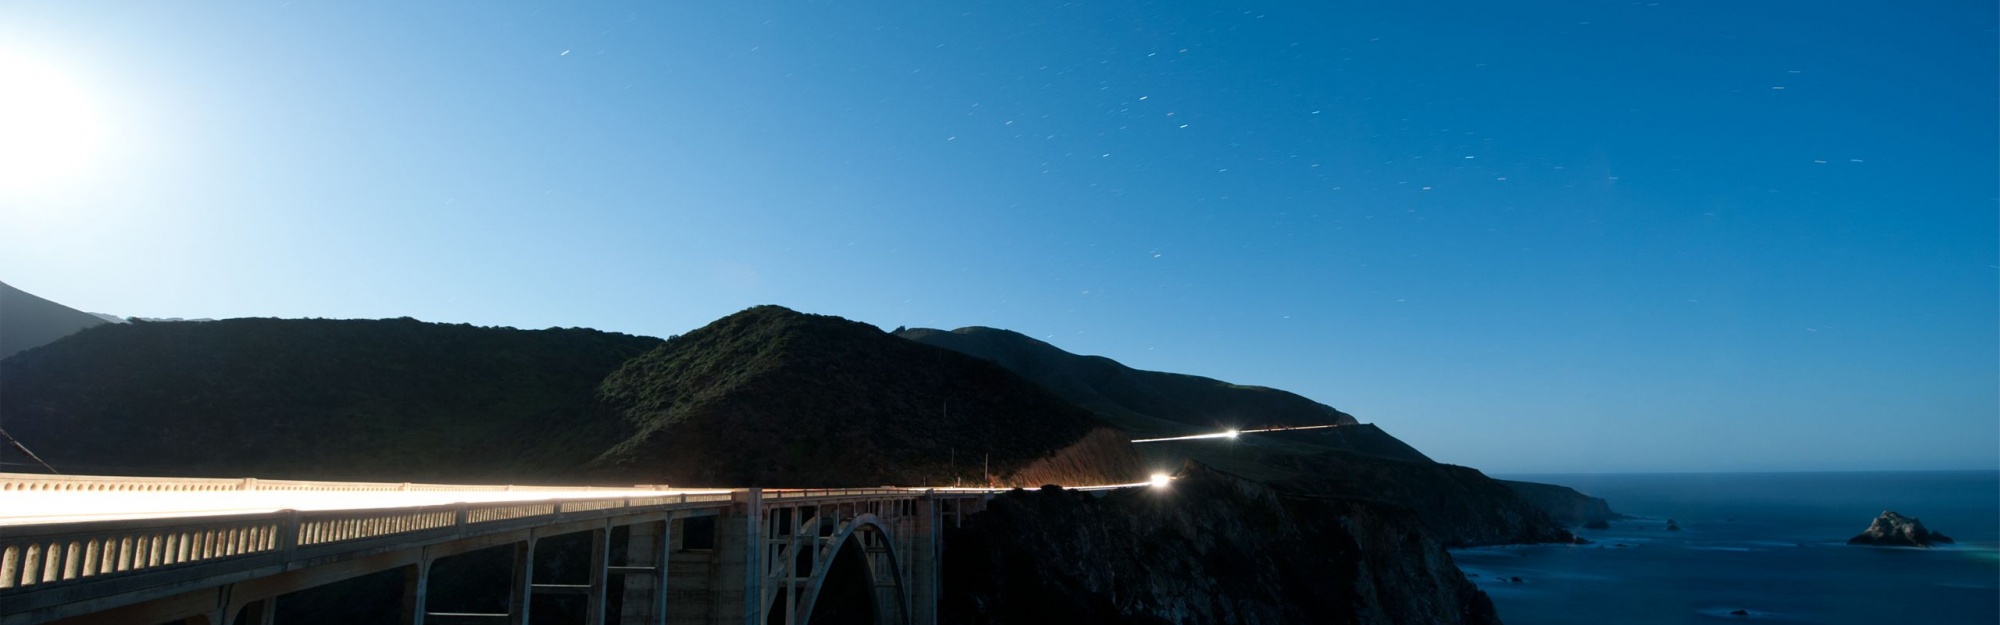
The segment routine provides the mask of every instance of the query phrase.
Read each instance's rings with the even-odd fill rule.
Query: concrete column
[[[731,577],[725,576],[721,565],[723,549],[719,534],[723,528],[716,526],[717,519],[710,517],[697,522],[685,517],[679,520],[680,527],[669,536],[669,541],[677,550],[670,553],[670,590],[668,622],[674,625],[708,625],[719,622],[735,622],[720,618],[718,606],[726,602],[720,600],[721,589]],[[689,535],[687,528],[690,522],[704,524],[713,530],[704,534],[703,546],[691,549],[687,547]],[[726,605],[736,606],[741,604],[740,598],[732,598]]]
[[[591,551],[588,594],[586,598],[585,625],[604,625],[607,608],[608,564],[610,532],[608,527],[591,530]]]
[[[743,493],[745,510],[743,524],[745,536],[743,557],[746,564],[744,574],[744,625],[764,625],[763,581],[769,568],[768,557],[768,548],[763,521],[766,514],[760,488],[749,488]]]
[[[241,622],[245,625],[274,625],[275,619],[277,598],[275,596],[251,603],[247,606]]]
[[[767,570],[765,534],[762,521],[765,512],[760,489],[750,488],[734,493],[735,500],[729,513],[716,521],[716,553],[721,574],[713,590],[715,600],[714,623],[740,623],[744,625],[764,625],[762,582]]]
[[[621,624],[639,624],[662,625],[665,621],[672,521],[668,521],[631,525],[625,553],[626,571],[622,592]],[[642,569],[649,569],[650,573],[641,573]]]
[[[928,494],[915,500],[916,507],[908,543],[912,547],[908,560],[912,565],[905,573],[909,589],[909,612],[912,625],[935,625],[937,618],[937,604],[941,571],[941,504],[934,495]]]
[[[423,625],[426,613],[426,608],[429,560],[421,559],[415,564],[404,567],[404,584],[401,613],[403,625]]]
[[[530,538],[514,545],[513,578],[510,590],[508,613],[510,625],[529,625],[530,621],[529,611],[533,594],[533,576],[536,539]]]

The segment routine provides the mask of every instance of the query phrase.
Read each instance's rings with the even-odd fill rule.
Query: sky
[[[1992,2],[1043,2],[514,3],[444,2],[68,3],[0,2],[0,171],[0,281],[85,311],[156,317],[394,317],[528,328],[579,326],[666,337],[759,303],[847,317],[884,327],[998,326],[1129,364],[1292,390],[1376,423],[1439,460],[1499,472],[1959,469],[2000,467],[2000,57]]]

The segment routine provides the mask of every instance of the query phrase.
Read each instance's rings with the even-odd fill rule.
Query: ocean
[[[1576,530],[1593,544],[1518,546],[1455,550],[1452,557],[1493,600],[1503,621],[1509,625],[1710,624],[1733,621],[1840,625],[2000,623],[2000,471],[1953,472],[1509,475],[1504,478],[1561,484],[1608,500],[1614,511],[1642,518],[1612,522],[1610,530]],[[1957,540],[1956,545],[1930,549],[1865,547],[1844,544],[1886,509],[1922,519],[1926,527]],[[1682,531],[1665,531],[1668,518],[1678,523]]]

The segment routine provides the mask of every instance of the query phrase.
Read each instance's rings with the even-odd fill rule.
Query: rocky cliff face
[[[1459,572],[1442,546],[1427,536],[1423,523],[1406,509],[1363,501],[1293,496],[1198,465],[1191,465],[1167,488],[1119,491],[1098,495],[1053,489],[1018,491],[995,498],[986,511],[971,516],[962,529],[947,529],[941,609],[942,623],[971,625],[1085,623],[1498,623],[1489,599]]]
[[[1298,476],[1272,482],[1273,487],[1289,493],[1381,502],[1409,509],[1418,515],[1437,540],[1450,547],[1521,543],[1570,542],[1574,536],[1540,510],[1497,481],[1471,468],[1437,463],[1406,462],[1338,451],[1306,456],[1272,456],[1264,462],[1296,469]]]
[[[1552,520],[1567,527],[1577,527],[1596,522],[1605,522],[1627,517],[1612,510],[1606,500],[1586,495],[1568,487],[1550,484],[1505,480],[1499,480],[1518,495],[1549,515]]]
[[[1927,548],[1937,544],[1947,544],[1955,542],[1943,534],[1928,530],[1922,523],[1920,519],[1903,516],[1893,511],[1884,511],[1864,532],[1850,539],[1847,544],[1886,546],[1922,547]]]

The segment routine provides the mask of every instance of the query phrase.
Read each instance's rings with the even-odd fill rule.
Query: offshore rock
[[[951,625],[1095,623],[1499,623],[1489,598],[1464,576],[1418,516],[1407,509],[1378,502],[1292,495],[1191,462],[1168,487],[1097,494],[1053,489],[1019,490],[994,498],[985,511],[968,517],[963,527],[946,529],[939,622]]]
[[[1905,517],[1893,511],[1884,511],[1881,516],[1877,517],[1866,530],[1848,541],[1850,545],[1901,546],[1910,547],[1930,547],[1936,544],[1947,544],[1955,542],[1946,535],[1928,530],[1918,518]]]

